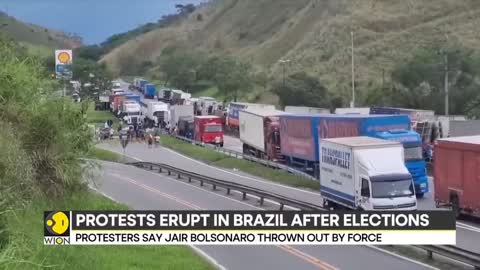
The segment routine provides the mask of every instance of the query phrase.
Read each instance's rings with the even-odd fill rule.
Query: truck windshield
[[[422,160],[423,158],[423,154],[422,147],[420,146],[415,146],[409,147],[405,146],[404,149],[405,161],[409,161]]]
[[[406,179],[402,177],[396,180],[390,179],[379,179],[371,178],[372,182],[372,198],[386,198],[401,197],[405,197],[414,195],[412,180],[411,178]]]
[[[220,125],[209,125],[205,127],[205,132],[208,133],[218,132],[222,132],[222,126]]]

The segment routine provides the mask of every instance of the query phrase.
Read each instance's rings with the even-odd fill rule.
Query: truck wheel
[[[220,147],[223,147],[224,145],[224,143],[220,143]]]
[[[460,216],[460,209],[458,197],[457,195],[452,195],[450,200],[451,204],[451,207],[454,214],[456,218],[459,218]]]
[[[423,193],[417,193],[416,196],[417,198],[422,199],[423,198],[425,194]]]

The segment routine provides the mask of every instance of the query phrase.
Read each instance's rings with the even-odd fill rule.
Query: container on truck
[[[240,139],[243,144],[243,153],[249,155],[274,161],[282,161],[283,159],[280,149],[280,137],[279,116],[287,113],[269,108],[260,108],[249,108],[245,110],[240,110],[239,113]]]
[[[146,86],[149,82],[146,80],[140,79],[138,82],[138,89],[136,89],[142,93],[144,93],[145,84]]]
[[[217,116],[194,116],[194,127],[195,125],[194,136],[195,140],[207,144],[211,144],[223,147],[224,143],[224,135],[222,123],[222,119]]]
[[[214,98],[208,97],[200,97],[197,102],[197,115],[214,115],[217,107],[217,102]]]
[[[172,98],[172,91],[171,89],[163,88],[159,90],[158,95],[158,100],[166,103],[170,103],[170,102]]]
[[[144,86],[144,91],[143,93],[145,98],[148,99],[154,99],[156,95],[156,89],[155,85],[149,83]]]
[[[275,107],[272,105],[247,103],[233,102],[228,105],[227,109],[227,113],[226,124],[230,129],[239,131],[239,111],[251,108],[262,108],[266,109],[275,110]]]
[[[413,179],[404,164],[403,146],[399,143],[375,138],[363,137],[348,137],[328,139],[321,139],[319,143],[320,157],[320,191],[324,201],[324,207],[328,209],[334,209],[373,210],[377,211],[386,210],[401,210],[408,211],[417,209],[417,202],[414,189]]]
[[[172,105],[174,106],[170,106],[170,124],[172,128],[177,127],[179,119],[182,117],[190,117],[193,119],[194,116],[193,105]]]
[[[126,94],[125,96],[125,100],[132,101],[136,101],[134,102],[140,103],[141,99],[141,96],[134,94]]]
[[[335,113],[336,114],[342,115],[347,114],[352,114],[369,115],[370,113],[370,108],[368,107],[364,107],[362,108],[336,108]]]
[[[370,114],[374,114],[393,115],[408,115],[410,118],[412,122],[431,121],[435,121],[435,115],[434,111],[429,110],[413,109],[402,108],[386,107],[371,107],[370,110]]]
[[[319,156],[318,141],[322,138],[333,138],[344,137],[365,136],[401,142],[405,149],[405,161],[406,165],[414,179],[417,196],[421,197],[428,192],[428,179],[426,173],[426,164],[423,159],[422,142],[420,136],[417,132],[410,130],[411,123],[409,117],[405,115],[325,115],[282,115],[280,118],[280,128],[281,152],[289,166],[297,167],[318,177],[314,172],[318,172],[317,167],[319,163]]]
[[[152,101],[144,103],[142,102],[141,104],[143,108],[142,109],[145,124],[149,127],[159,127],[160,125],[163,121],[168,122],[169,120],[169,105],[163,102],[157,102]]]
[[[453,210],[457,217],[461,214],[480,218],[480,136],[470,136],[468,137],[455,137],[437,140],[434,149],[434,186],[435,200],[437,208],[449,208]]]
[[[113,100],[111,108],[112,108],[112,112],[116,114],[120,111],[122,110],[122,105],[125,98],[125,95],[121,94],[123,95],[115,95],[113,96]]]
[[[309,107],[299,106],[286,106],[285,108],[285,112],[291,113],[294,114],[330,114],[330,109],[322,108]]]

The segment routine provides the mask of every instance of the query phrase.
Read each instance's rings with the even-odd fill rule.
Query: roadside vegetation
[[[270,181],[295,187],[312,189],[313,190],[319,190],[319,184],[317,181],[313,181],[284,172],[266,167],[265,166],[248,161],[226,156],[213,150],[190,144],[167,136],[163,136],[161,142],[163,146],[193,158],[204,162],[210,165],[230,169],[236,169],[243,172],[266,179]]]
[[[63,99],[56,94],[61,87],[58,82],[51,79],[51,72],[45,69],[45,64],[40,58],[29,55],[25,49],[19,48],[18,44],[0,39],[0,208],[0,269],[147,269],[212,269],[188,247],[50,247],[43,245],[43,211],[55,209],[125,209],[125,207],[90,192],[85,181],[90,179],[92,164],[88,159],[92,154],[103,159],[117,159],[118,157],[94,148],[93,133],[88,126],[87,103],[75,104],[68,99]]]

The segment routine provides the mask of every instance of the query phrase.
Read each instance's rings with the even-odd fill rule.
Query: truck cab
[[[223,147],[224,143],[224,135],[222,121],[220,117],[214,116],[197,116],[194,118],[195,132],[195,140],[201,142],[201,143],[212,144]]]
[[[136,124],[140,122],[141,114],[141,108],[140,104],[134,101],[125,101],[123,105],[123,112],[124,116],[123,119],[128,125],[132,125]]]
[[[409,130],[391,130],[389,131],[379,132],[375,133],[373,137],[393,141],[397,141],[401,143],[404,148],[405,164],[409,172],[412,176],[414,180],[415,186],[415,190],[418,197],[423,197],[425,193],[429,192],[428,182],[428,178],[426,172],[426,165],[425,161],[423,157],[423,153],[422,140],[420,136],[417,132]]]
[[[329,209],[346,209],[371,211],[392,210],[399,210],[408,211],[418,209],[413,180],[404,163],[403,147],[400,143],[369,137],[345,137],[332,139],[322,139],[320,145],[321,161],[320,165],[321,193],[324,200],[324,206]]]

